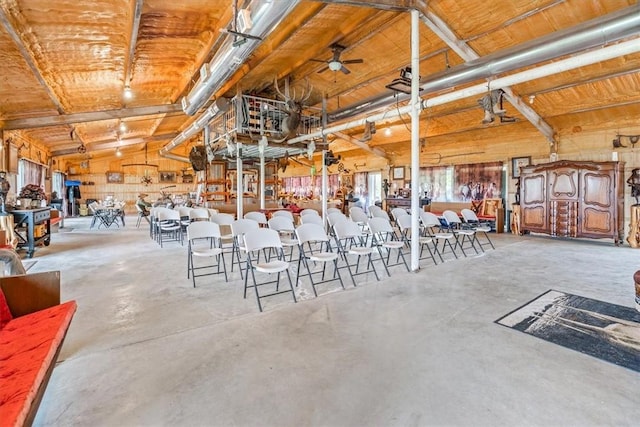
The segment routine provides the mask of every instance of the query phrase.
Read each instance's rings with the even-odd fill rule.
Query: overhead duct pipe
[[[169,158],[168,153],[174,148],[181,144],[200,131],[205,128],[208,123],[216,117],[226,112],[229,107],[229,101],[225,98],[218,98],[208,109],[189,126],[166,145],[160,149],[160,155]]]
[[[503,73],[593,48],[602,46],[640,33],[640,7],[634,5],[564,30],[558,31],[531,41],[485,56],[431,76],[421,83],[421,96],[482,79],[487,79]],[[390,106],[394,103],[409,100],[409,95],[389,94],[373,97],[360,103],[342,108],[329,114],[329,121],[334,122],[348,119],[355,116]]]
[[[189,115],[194,115],[211,97],[238,69],[261,43],[263,38],[272,32],[278,25],[292,10],[298,4],[299,0],[276,1],[270,0],[254,0],[247,9],[251,11],[249,20],[242,19],[243,24],[236,29],[235,25],[230,25],[237,33],[228,35],[226,39],[210,62],[201,68],[201,77],[189,94],[182,99],[182,106],[185,113]],[[245,31],[249,37],[242,37]]]
[[[492,90],[523,83],[537,79],[619,57],[640,52],[640,43],[638,39],[632,39],[597,50],[586,52],[532,69],[523,71],[510,75],[497,78],[487,83],[482,83],[421,101],[422,109],[444,104],[483,93]],[[369,122],[374,122],[392,119],[411,111],[412,105],[406,105],[399,108],[332,126],[313,133],[290,139],[288,143],[293,144],[362,126]]]

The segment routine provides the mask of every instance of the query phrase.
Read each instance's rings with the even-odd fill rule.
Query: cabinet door
[[[577,201],[578,197],[578,187],[579,173],[578,169],[567,167],[563,167],[549,171],[549,184],[550,188],[549,193],[549,200],[564,200]]]
[[[580,235],[587,237],[614,237],[616,233],[616,223],[615,219],[616,209],[614,174],[612,170],[586,170],[582,172],[581,189],[583,197],[579,215],[580,223]]]
[[[521,229],[530,231],[548,233],[549,231],[548,218],[547,197],[546,192],[547,188],[547,179],[545,172],[521,174],[521,195],[520,199],[521,209]]]

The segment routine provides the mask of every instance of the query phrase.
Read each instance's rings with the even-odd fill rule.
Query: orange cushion
[[[64,337],[77,306],[74,300],[43,310],[15,318],[7,323],[0,332],[0,426],[18,426],[23,424],[40,385],[44,378],[49,365],[55,362],[53,358]]]

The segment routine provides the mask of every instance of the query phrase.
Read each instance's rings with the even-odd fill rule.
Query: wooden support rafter
[[[375,155],[383,158],[389,160],[387,153],[383,150],[379,148],[371,147],[366,143],[359,141],[358,139],[341,132],[335,132],[334,135],[339,138],[344,140],[358,147]]]

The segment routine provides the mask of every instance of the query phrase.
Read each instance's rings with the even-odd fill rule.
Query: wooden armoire
[[[549,163],[522,167],[520,178],[520,188],[521,232],[525,231],[549,234],[553,236],[569,237],[608,238],[614,239],[616,246],[622,241],[624,229],[624,183],[623,179],[624,162],[557,161]]]

